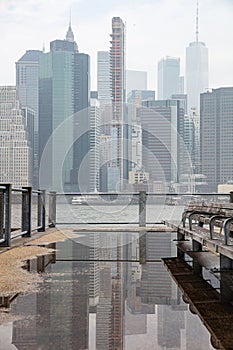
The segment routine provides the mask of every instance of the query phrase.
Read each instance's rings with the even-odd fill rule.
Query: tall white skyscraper
[[[200,93],[204,93],[209,86],[209,78],[208,55],[208,49],[204,42],[199,42],[199,22],[198,3],[197,3],[196,26],[196,41],[189,44],[189,47],[186,48],[186,90],[188,98],[188,113],[193,108],[200,110]]]
[[[111,95],[111,85],[110,64],[110,55],[109,51],[98,51],[97,56],[97,82],[98,98],[100,102],[101,107],[105,105],[110,105],[112,100]]]
[[[28,127],[26,118],[28,118],[27,114],[20,110],[19,102],[16,97],[16,86],[2,86],[0,89],[0,183],[12,183],[14,187],[28,186],[32,186],[32,145],[30,144],[29,137]],[[33,120],[34,115],[32,115]]]
[[[111,132],[113,149],[112,152],[112,163],[110,172],[112,172],[110,176],[113,184],[112,189],[114,188],[118,189],[122,187],[126,168],[124,159],[125,149],[124,133],[125,129],[124,125],[125,119],[125,113],[124,115],[125,108],[124,104],[125,100],[125,27],[124,23],[120,17],[113,17],[112,20],[111,49],[110,50],[111,78],[112,109],[112,128]]]
[[[180,58],[170,57],[167,56],[159,61],[158,64],[158,99],[161,100],[165,100],[170,99],[173,94],[177,94],[181,93],[180,84]]]

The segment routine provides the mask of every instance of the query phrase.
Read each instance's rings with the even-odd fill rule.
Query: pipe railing
[[[15,188],[10,184],[0,184],[0,245],[5,246],[10,246],[11,240],[20,236],[27,237],[31,237],[32,232],[37,231],[42,232],[46,231],[46,227],[54,227],[58,224],[73,224],[71,223],[57,223],[57,198],[60,196],[90,196],[91,193],[65,193],[47,192],[44,190],[34,190],[30,187]],[[146,212],[147,209],[148,199],[155,197],[156,200],[151,201],[156,203],[158,198],[176,198],[183,197],[190,200],[192,197],[196,198],[197,196],[201,199],[207,198],[224,197],[230,198],[231,203],[233,200],[233,196],[232,192],[227,194],[221,194],[199,193],[192,194],[166,193],[148,193],[144,191],[142,191],[135,193],[137,192],[123,193],[125,192],[115,193],[105,192],[91,194],[91,196],[107,197],[110,204],[111,200],[119,197],[126,196],[138,197],[138,202],[136,203],[138,206],[138,222],[134,222],[140,227],[144,227],[148,224]],[[20,227],[14,228],[12,224],[12,209],[13,205],[12,194],[15,193],[21,193],[21,223]],[[37,198],[36,209],[37,223],[36,227],[33,227],[32,222],[32,214],[35,214],[35,207],[32,208],[32,202],[35,196]],[[115,222],[106,222],[101,224],[128,224],[128,222],[120,222],[118,220]],[[48,195],[48,215],[46,215],[46,198]],[[100,224],[99,222],[91,224]]]
[[[218,194],[214,193],[195,193],[191,194],[183,193],[158,193],[141,191],[139,192],[97,192],[93,193],[85,192],[80,193],[74,192],[57,192],[56,197],[59,204],[60,202],[59,198],[66,197],[66,204],[86,204],[91,207],[97,205],[121,205],[127,204],[127,206],[134,204],[138,204],[138,221],[134,222],[122,221],[120,218],[116,220],[96,222],[88,221],[83,222],[78,219],[73,222],[63,221],[56,221],[57,225],[75,225],[84,224],[91,225],[102,224],[107,225],[132,224],[136,224],[143,228],[147,224],[155,224],[164,223],[164,219],[159,222],[152,221],[150,223],[147,219],[147,204],[153,204],[184,205],[191,201],[211,201],[209,200],[218,201],[221,197],[221,200],[229,200],[229,193]],[[84,210],[88,218],[88,211]],[[73,196],[74,202],[69,198]],[[121,198],[125,196],[125,200]]]
[[[30,187],[15,188],[10,184],[0,184],[0,246],[11,246],[11,240],[17,237],[31,237],[31,234],[36,231],[40,232],[44,232],[47,227],[54,227],[56,218],[54,209],[56,205],[56,201],[54,198],[54,192],[47,192],[44,190],[34,190]],[[15,206],[19,209],[21,208],[21,222],[17,222],[17,227],[14,227],[12,218],[14,217],[14,212]],[[49,208],[47,224],[46,223],[46,196],[49,196]],[[15,204],[15,194],[21,194],[21,200],[17,199]],[[32,216],[36,219],[36,223],[33,227],[33,220]],[[36,201],[36,206],[31,205]],[[53,199],[51,202],[50,195]]]

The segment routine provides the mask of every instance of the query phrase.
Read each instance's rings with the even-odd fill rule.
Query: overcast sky
[[[64,39],[69,21],[69,11],[72,10],[72,26],[80,52],[88,53],[91,57],[92,90],[96,88],[96,70],[97,50],[109,50],[110,44],[111,20],[113,16],[120,16],[126,23],[126,61],[127,69],[148,71],[148,88],[157,90],[157,61],[167,55],[181,58],[181,72],[184,73],[185,61],[185,49],[191,41],[195,41],[195,22],[196,0],[65,0],[0,0],[0,22],[1,44],[0,85],[15,84],[15,62],[29,49],[42,49],[44,43],[47,52],[49,48],[49,42],[55,39]],[[199,0],[200,24],[200,41],[204,41],[209,49],[210,77],[210,89],[222,86],[233,86],[233,0]]]

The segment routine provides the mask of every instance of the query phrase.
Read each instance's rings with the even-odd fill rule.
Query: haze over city
[[[45,51],[49,51],[49,42],[55,39],[64,39],[69,21],[69,13],[71,8],[72,27],[80,52],[87,52],[91,57],[91,73],[92,89],[96,89],[96,72],[97,50],[109,50],[110,44],[111,20],[112,16],[119,16],[126,22],[126,69],[148,71],[148,88],[157,90],[157,63],[162,57],[167,55],[181,58],[181,73],[184,74],[185,56],[185,49],[195,38],[195,26],[196,0],[146,0],[142,2],[137,0],[131,1],[109,1],[97,0],[88,2],[81,0],[57,1],[53,0],[49,1],[41,0],[36,2],[32,0],[1,0],[0,5],[1,55],[0,78],[2,84],[9,85],[15,84],[15,63],[27,49],[41,49],[45,45]],[[233,24],[232,20],[233,2],[229,0],[218,1],[214,0],[200,0],[199,5],[199,40],[205,42],[209,50],[209,76],[210,80],[208,89],[232,85],[233,67],[233,48],[230,44],[232,40]]]

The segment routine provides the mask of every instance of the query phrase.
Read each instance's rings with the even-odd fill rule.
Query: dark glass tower
[[[39,122],[38,118],[39,108],[39,93],[38,89],[39,73],[39,61],[42,51],[36,50],[27,50],[25,54],[16,62],[16,83],[17,93],[20,104],[22,108],[31,109],[34,113],[34,118],[33,122],[34,126],[34,130],[32,130],[33,139],[31,140],[33,149],[33,170],[33,184],[34,188],[38,188],[38,136]]]
[[[43,153],[45,149],[47,161],[41,163],[46,164],[46,179],[43,173],[43,185],[54,190],[78,190],[78,182],[77,175],[80,164],[88,149],[89,142],[88,135],[84,135],[77,141],[83,130],[88,130],[89,117],[86,111],[84,119],[77,112],[88,108],[90,91],[89,84],[89,56],[78,52],[78,47],[74,39],[73,33],[70,24],[65,40],[56,40],[50,43],[50,52],[42,55],[40,61],[39,98],[39,148],[40,160],[44,157]],[[62,130],[57,134],[58,126]],[[62,172],[62,181],[58,175]],[[49,140],[49,147],[47,143]]]

